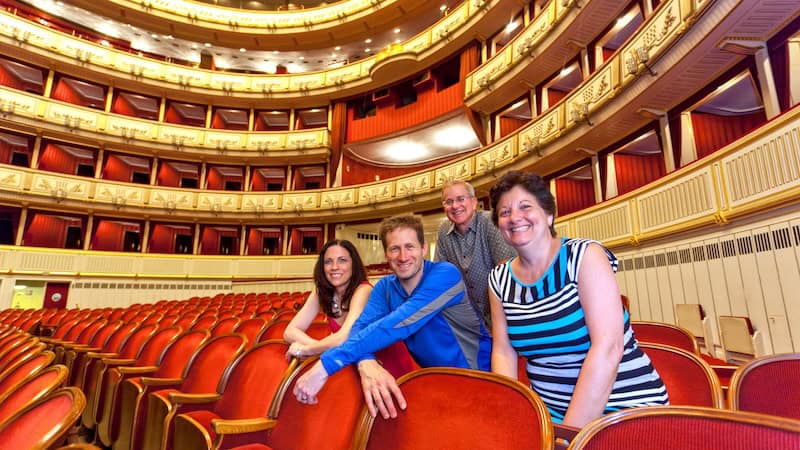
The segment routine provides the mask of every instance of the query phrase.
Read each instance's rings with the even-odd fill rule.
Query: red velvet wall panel
[[[157,176],[157,185],[161,186],[172,187],[179,187],[181,179],[180,174],[169,164],[161,162]]]
[[[90,249],[102,251],[125,251],[124,244],[125,233],[129,231],[140,233],[140,226],[136,224],[121,223],[114,221],[101,219],[97,223],[91,242]]]
[[[213,169],[213,168],[207,171],[206,188],[212,190],[222,190],[224,185],[224,178],[219,171]]]
[[[42,94],[44,89],[44,73],[41,69],[33,67],[20,63],[3,59],[0,59],[0,85],[7,86],[16,89],[30,91],[38,94]]]
[[[500,138],[507,136],[524,125],[528,123],[528,121],[509,117],[499,117],[499,126]]]
[[[231,254],[238,254],[239,250],[239,239],[238,232],[233,230],[221,229],[211,226],[203,227],[200,242],[201,247],[199,253],[205,255],[220,255],[220,241],[222,237],[232,237],[234,242]]]
[[[318,248],[322,246],[324,242],[323,241],[324,236],[322,227],[300,227],[291,229],[290,234],[290,255],[299,255],[304,254],[302,245],[304,237],[316,237],[317,246]]]
[[[40,155],[39,162],[39,169],[49,171],[74,175],[77,171],[78,160],[58,146],[53,144],[48,143],[44,148]]]
[[[152,253],[175,253],[175,239],[178,234],[192,235],[192,228],[187,226],[171,226],[163,224],[156,224],[151,228],[149,251]]]
[[[624,194],[647,184],[665,175],[665,170],[663,158],[662,154],[646,155],[630,155],[617,153],[613,154],[616,174],[618,194]]]
[[[562,100],[567,94],[567,92],[555,89],[547,89],[548,103],[548,108],[552,108],[555,104]]]
[[[556,195],[558,216],[563,216],[580,210],[586,208],[595,204],[593,181],[591,180],[556,179]]]
[[[375,176],[379,176],[381,180],[400,176],[434,166],[441,162],[434,162],[413,166],[383,167],[370,164],[353,158],[346,153],[343,153],[342,160],[343,167],[341,173],[342,186],[374,182]]]
[[[418,91],[417,102],[401,107],[396,107],[394,102],[378,104],[375,116],[355,120],[353,107],[347,109],[347,125],[345,142],[354,142],[384,135],[418,125],[446,114],[463,105],[463,83],[460,82],[440,91],[429,89]]]
[[[104,179],[123,182],[130,182],[132,178],[133,168],[124,162],[116,155],[108,155],[102,173],[102,178]]]
[[[733,116],[726,116],[697,112],[691,112],[692,125],[698,158],[706,156],[738,139],[766,122],[766,114],[762,111],[753,113]]]
[[[64,248],[68,227],[79,227],[83,233],[82,221],[77,218],[69,218],[41,213],[34,213],[23,235],[23,245],[37,247],[60,248]]]
[[[279,249],[282,248],[282,233],[280,230],[264,231],[269,229],[255,228],[250,228],[249,230],[246,247],[246,255],[263,255],[263,242],[264,238],[276,238],[278,241],[278,245]]]

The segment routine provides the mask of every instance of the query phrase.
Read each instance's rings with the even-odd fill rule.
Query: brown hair
[[[390,217],[383,220],[379,227],[379,235],[385,252],[387,248],[387,234],[399,228],[409,228],[415,231],[420,245],[424,245],[424,231],[421,218],[419,215],[411,214],[403,214]]]
[[[556,213],[556,203],[547,183],[542,177],[536,174],[519,171],[509,171],[500,178],[490,190],[490,195],[492,214],[492,221],[497,227],[498,223],[498,212],[497,205],[501,196],[516,186],[520,186],[535,197],[539,205],[547,214],[552,215],[555,220]],[[551,236],[555,237],[557,234],[552,223],[549,226]]]
[[[364,265],[356,248],[350,241],[334,239],[324,243],[314,267],[314,281],[320,305],[325,314],[329,316],[336,317],[349,310],[350,301],[354,293],[358,286],[367,280],[367,273]],[[328,280],[324,271],[324,260],[326,251],[333,246],[339,246],[345,249],[349,254],[352,261],[352,275],[349,281],[343,297],[340,300],[340,312],[334,313],[332,305],[335,289]]]

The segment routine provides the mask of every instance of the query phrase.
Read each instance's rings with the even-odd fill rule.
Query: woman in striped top
[[[554,422],[580,427],[608,412],[630,407],[668,404],[665,386],[648,358],[639,348],[631,330],[628,313],[621,307],[620,296],[614,275],[618,262],[612,253],[595,240],[557,238],[554,227],[555,201],[545,181],[537,175],[513,170],[499,179],[490,192],[493,219],[503,237],[517,252],[519,256],[494,268],[489,276],[489,292],[493,325],[492,371],[512,377],[517,377],[518,353],[527,360],[526,369],[532,388],[547,405]]]

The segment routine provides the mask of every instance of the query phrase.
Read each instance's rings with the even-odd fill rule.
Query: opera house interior
[[[524,448],[506,436],[528,427],[533,435],[525,448],[659,448],[634,431],[669,429],[671,413],[709,422],[703,439],[725,439],[728,420],[753,429],[744,433],[767,447],[800,449],[800,355],[800,24],[800,3],[795,0],[132,0],[0,0],[0,443],[44,417],[60,417],[54,438],[30,448],[240,448]],[[545,411],[514,406],[488,414],[510,418],[486,423],[463,417],[472,431],[432,428],[442,415],[461,417],[447,408],[420,414],[400,430],[362,413],[360,384],[348,397],[345,375],[330,378],[330,390],[347,417],[316,416],[284,398],[308,362],[283,358],[263,413],[251,413],[270,424],[247,429],[234,385],[237,372],[225,366],[257,342],[283,338],[283,329],[266,334],[284,310],[294,314],[314,287],[313,268],[323,244],[333,238],[354,243],[373,282],[390,272],[377,228],[382,219],[402,212],[421,215],[432,260],[442,213],[442,187],[455,179],[475,186],[479,209],[490,210],[489,191],[501,175],[513,170],[540,174],[557,202],[556,234],[598,240],[619,258],[616,282],[640,343],[653,333],[653,349],[645,348],[668,388],[672,408],[648,424],[621,418],[620,437],[594,423],[581,431],[553,425]],[[259,319],[249,342],[233,344],[216,375],[200,376],[198,368],[161,376],[183,380],[169,405],[125,406],[127,367],[145,366],[145,352],[162,329],[207,330],[204,340],[245,333],[245,321]],[[757,382],[795,403],[785,414],[747,409],[737,395],[753,362],[783,355],[788,365]],[[37,371],[52,375],[51,389],[4,417],[3,404],[11,405],[11,370],[25,358],[53,354]],[[490,392],[538,405],[526,385],[476,377],[433,385],[442,392]],[[672,344],[647,324],[681,332],[694,368],[669,372],[680,363],[656,354]],[[217,390],[212,419],[190,418],[194,396]],[[331,439],[320,446],[290,440],[306,425]],[[688,431],[680,448],[734,448],[691,439]],[[65,323],[106,331],[107,342],[83,330],[70,332]],[[705,379],[686,388],[678,378],[694,369]],[[481,435],[480,442],[448,440],[450,435]],[[435,432],[438,444],[414,439]],[[143,383],[139,397],[156,388]],[[411,394],[416,376],[405,381]]]

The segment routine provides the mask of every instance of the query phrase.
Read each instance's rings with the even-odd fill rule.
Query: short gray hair
[[[455,186],[462,186],[466,189],[468,193],[472,198],[476,197],[475,190],[473,186],[469,183],[463,180],[452,178],[445,182],[442,186],[442,192],[441,194],[443,201],[444,199],[445,192],[447,188]]]

